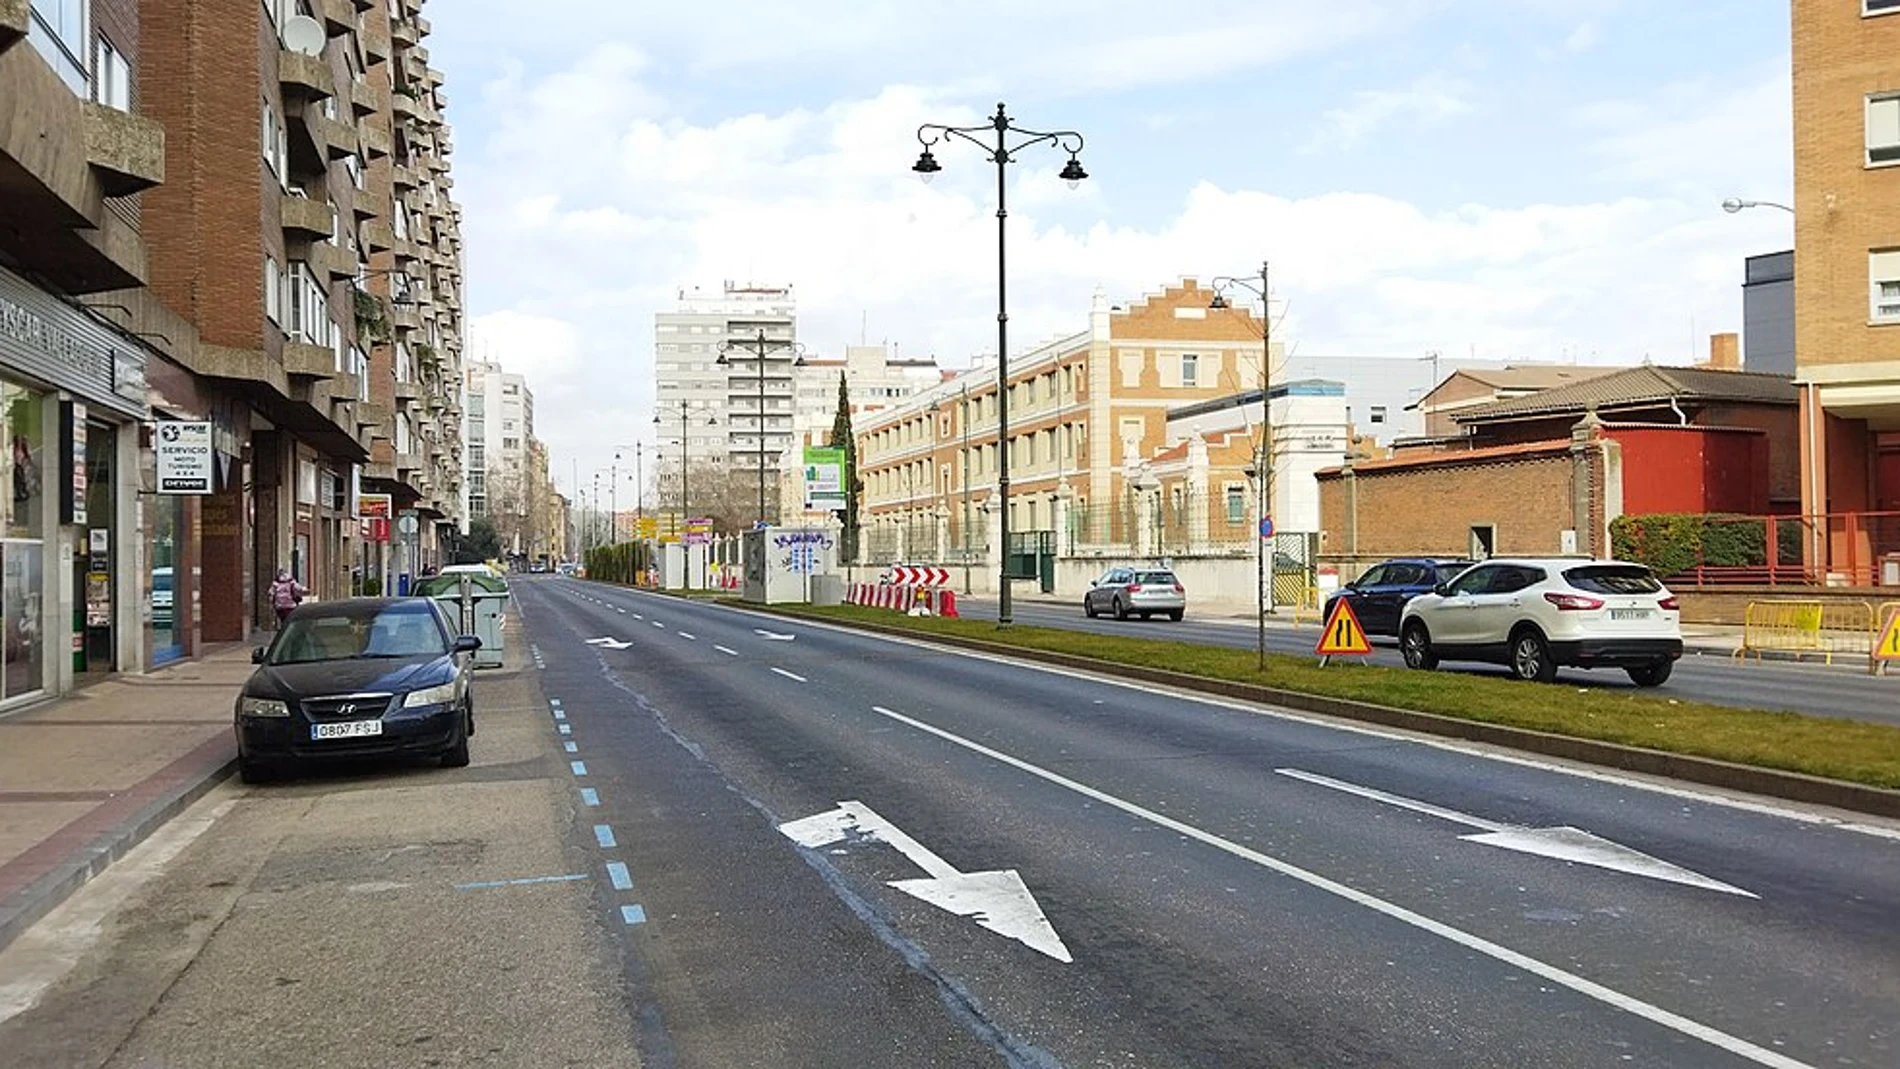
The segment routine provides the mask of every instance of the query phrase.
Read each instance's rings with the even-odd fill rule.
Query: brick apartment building
[[[155,498],[153,525],[187,531],[172,579],[178,646],[239,640],[272,618],[264,595],[273,572],[286,567],[321,598],[346,596],[385,571],[414,571],[439,555],[443,534],[460,522],[460,212],[450,201],[441,75],[428,68],[420,0],[199,0],[142,0],[146,60],[138,74],[144,111],[166,128],[169,183],[145,196],[144,221],[151,247],[149,288],[126,299],[136,329],[155,339],[167,358],[152,387],[157,417],[212,421],[220,465],[215,491],[199,499]],[[368,541],[354,507],[362,492],[391,493],[395,509],[419,514],[414,543],[400,549]]]
[[[1142,510],[1129,504],[1139,491],[1129,477],[1137,464],[1169,444],[1169,412],[1193,404],[1261,388],[1261,322],[1245,307],[1212,308],[1213,291],[1189,279],[1121,308],[1096,294],[1086,329],[1010,358],[1010,529],[1065,553],[1128,547],[1140,537]],[[861,514],[866,560],[983,558],[995,550],[998,443],[997,373],[993,366],[965,374],[870,415],[856,428],[863,493]]]
[[[430,562],[459,520],[460,243],[458,209],[450,202],[441,74],[428,68],[419,0],[25,0],[0,5],[0,404],[11,448],[4,455],[13,487],[0,546],[0,627],[7,637],[0,700],[71,686],[75,674],[136,670],[247,636],[271,616],[262,593],[276,567],[291,567],[321,598],[347,595],[380,566],[384,548],[367,542],[354,508],[358,491],[386,491],[423,521],[407,568]],[[181,421],[211,425],[211,477],[203,492],[157,493],[154,440]]]
[[[143,111],[136,82],[141,46],[137,0],[55,3],[16,1],[0,4],[0,421],[8,443],[0,458],[0,645],[0,707],[66,691],[88,674],[143,669],[149,644],[152,545],[141,537],[141,425],[149,414],[145,381],[156,352],[95,303],[145,281],[149,249],[140,196],[165,178],[165,132]]]
[[[1900,522],[1860,522],[1846,514],[1900,511],[1900,4],[1890,0],[1792,0],[1795,253],[1794,262],[1796,381],[1801,385],[1801,508],[1804,515],[1829,517],[1812,525],[1807,557],[1810,569],[1842,574],[1858,585],[1872,582],[1874,562],[1883,554],[1900,550]]]

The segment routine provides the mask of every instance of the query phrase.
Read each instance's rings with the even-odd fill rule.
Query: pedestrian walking
[[[280,629],[285,619],[310,591],[298,583],[287,569],[279,569],[269,591],[270,600],[277,617]]]

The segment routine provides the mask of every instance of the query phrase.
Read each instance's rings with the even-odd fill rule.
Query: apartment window
[[[260,144],[263,160],[284,187],[288,189],[288,131],[267,100],[262,104],[260,138]]]
[[[1900,322],[1900,249],[1878,250],[1870,254],[1870,276],[1872,296],[1872,318],[1879,322]]]
[[[1868,165],[1900,163],[1900,93],[1868,98],[1866,120],[1866,148]]]
[[[505,452],[519,450],[521,441],[517,438],[509,438],[505,437],[502,441],[502,447]]]
[[[1246,497],[1245,488],[1241,486],[1230,486],[1225,489],[1226,522],[1231,525],[1243,525],[1246,521]]]
[[[1370,407],[1370,423],[1377,425],[1387,423],[1388,410],[1387,406],[1381,405],[1375,405]]]
[[[1900,13],[1900,0],[1863,0],[1863,15],[1876,15],[1892,13]]]
[[[28,39],[46,59],[74,93],[83,97],[89,94],[86,64],[89,48],[89,0],[32,0],[28,25]]]
[[[123,111],[131,111],[131,73],[128,61],[106,38],[100,37],[95,51],[94,98],[98,103]]]
[[[1195,387],[1199,385],[1198,378],[1198,354],[1182,354],[1181,359],[1181,386],[1186,387]]]
[[[263,284],[266,316],[271,322],[281,324],[281,294],[282,284],[279,266],[273,257],[267,256],[265,262]]]

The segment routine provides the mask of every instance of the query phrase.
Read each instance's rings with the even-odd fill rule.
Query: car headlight
[[[283,718],[290,716],[288,706],[284,701],[276,699],[250,697],[246,696],[240,699],[238,710],[239,715],[246,717]]]
[[[455,681],[411,692],[405,697],[403,708],[409,708],[452,703],[456,698],[457,687]]]

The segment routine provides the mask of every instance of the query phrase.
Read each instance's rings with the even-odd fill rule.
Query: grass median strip
[[[1654,693],[1521,683],[1505,678],[1444,671],[1424,672],[1347,663],[1320,669],[1312,657],[1269,655],[1267,671],[1257,669],[1257,652],[1152,639],[1115,637],[1017,624],[1005,630],[988,621],[934,617],[910,617],[857,605],[819,608],[790,607],[796,614],[844,622],[858,622],[1124,664],[1474,721],[1793,772],[1886,788],[1900,788],[1900,728],[1872,723],[1712,705]]]

